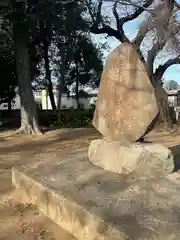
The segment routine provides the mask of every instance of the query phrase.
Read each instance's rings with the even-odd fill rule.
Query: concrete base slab
[[[14,186],[20,189],[23,195],[34,204],[46,215],[78,239],[81,240],[120,240],[124,239],[141,240],[151,239],[166,240],[167,239],[180,240],[180,173],[171,174],[165,178],[151,179],[145,177],[141,178],[137,175],[130,174],[124,175],[108,172],[91,164],[88,160],[87,151],[82,150],[68,155],[63,155],[61,159],[49,162],[33,164],[29,166],[17,169],[13,167],[12,174],[12,181]]]

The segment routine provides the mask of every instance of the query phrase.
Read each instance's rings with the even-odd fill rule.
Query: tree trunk
[[[160,116],[160,120],[159,118],[160,123],[163,123],[163,127],[166,129],[172,129],[172,121],[170,111],[170,109],[168,105],[164,100],[162,103],[161,101]]]
[[[30,134],[42,134],[40,128],[39,129],[37,110],[36,105],[33,94],[31,83],[30,74],[29,57],[27,43],[27,38],[23,31],[22,24],[15,24],[14,27],[14,39],[15,43],[16,61],[17,76],[18,80],[19,92],[21,104],[21,126],[20,130],[24,131]]]
[[[65,52],[63,46],[60,51],[61,58],[60,71],[60,75],[58,87],[58,100],[57,104],[58,118],[58,122],[62,121],[61,120],[61,110],[62,94],[64,93],[64,89],[65,81],[64,83],[65,77]]]
[[[58,92],[58,97],[57,110],[57,117],[59,123],[61,120],[61,104],[62,98],[61,87],[59,87]]]
[[[153,87],[154,87],[156,96],[158,103],[159,110],[160,112],[158,121],[162,124],[163,124],[165,129],[171,129],[172,127],[172,120],[169,107],[168,104],[168,96],[167,94],[161,85],[161,79],[157,78],[159,77],[154,75],[156,74],[151,74],[149,77],[150,80]],[[142,54],[138,46],[137,48],[137,52],[139,56],[141,61],[145,66],[146,69],[149,74],[148,69],[150,68],[144,60],[144,58],[142,58]],[[151,62],[148,64],[152,64]]]
[[[51,78],[51,73],[49,65],[49,59],[48,52],[49,44],[45,39],[44,44],[44,54],[45,66],[46,78],[47,82],[46,82],[48,90],[48,93],[49,95],[52,108],[55,112],[56,109],[56,106],[54,98],[53,89]]]
[[[8,112],[11,112],[12,110],[11,104],[11,100],[12,99],[8,98]]]
[[[163,125],[163,128],[167,129],[171,129],[173,125],[172,114],[170,112],[170,108],[168,102],[168,96],[166,92],[160,84],[160,79],[156,78],[158,77],[156,76],[155,75],[152,81],[153,81],[153,86],[155,90],[156,97],[158,102],[158,105],[160,113],[159,118],[158,120],[161,125]]]
[[[79,68],[78,61],[75,61],[76,67],[76,80],[75,84],[76,82],[75,89],[76,103],[77,109],[81,108],[80,107],[79,98],[79,70],[78,66]]]
[[[12,99],[11,98],[11,90],[9,85],[8,90],[8,112],[11,112],[12,108],[11,103]]]

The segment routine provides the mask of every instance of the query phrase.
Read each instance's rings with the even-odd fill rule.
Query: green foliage
[[[45,83],[45,81],[39,81],[39,77],[42,72],[42,67],[44,55],[44,45],[45,41],[48,46],[53,45],[54,49],[60,49],[56,56],[53,52],[49,54],[51,63],[56,63],[56,66],[61,63],[60,53],[63,47],[65,54],[65,66],[66,78],[64,82],[64,90],[68,92],[68,87],[77,80],[75,73],[76,69],[72,67],[72,63],[78,62],[78,66],[79,76],[78,80],[80,84],[84,85],[88,84],[92,86],[98,86],[103,65],[102,62],[102,54],[101,49],[94,45],[88,32],[88,23],[84,17],[84,13],[86,12],[85,3],[80,0],[69,1],[49,0],[30,0],[26,1],[8,0],[4,0],[0,4],[0,21],[1,25],[0,40],[0,53],[2,66],[7,66],[2,68],[1,73],[4,77],[4,72],[8,72],[7,76],[3,78],[0,93],[0,99],[9,94],[7,89],[17,86],[17,78],[16,73],[14,43],[13,26],[20,28],[27,39],[29,51],[30,65],[30,73],[32,82],[37,79],[41,85]],[[59,76],[63,76],[60,70],[59,71]]]
[[[14,62],[9,62],[7,58],[0,57],[0,64],[1,68],[0,71],[2,82],[1,80],[0,95],[0,103],[4,103],[9,101],[7,100],[12,100],[15,96],[15,88],[17,81],[15,72],[16,72],[15,66]]]
[[[67,50],[65,54],[66,54],[66,69],[64,83],[65,88],[67,88],[77,81],[78,77],[78,83],[82,85],[88,85],[92,87],[96,87],[99,85],[101,73],[102,73],[103,65],[102,58],[103,60],[103,55],[101,50],[98,46],[94,44],[91,38],[87,33],[81,32],[80,33],[76,33],[75,32],[73,36],[70,36],[65,39],[66,41],[63,45]],[[60,52],[62,47],[62,45],[59,50]],[[78,72],[78,76],[77,76],[77,72]]]
[[[16,76],[16,72],[15,59],[13,49],[12,35],[9,21],[2,18],[1,17],[1,22],[0,41],[0,72],[1,78],[0,97],[0,103],[7,102],[8,99],[13,99],[13,98],[15,94],[14,89],[16,85],[17,81]]]
[[[39,121],[40,125],[49,127],[50,126],[70,127],[76,127],[91,126],[91,122],[93,117],[94,109],[94,108],[86,110],[82,109],[75,110],[77,109],[67,109],[61,110],[61,121],[59,122],[57,122],[57,112],[49,111],[39,111]]]
[[[13,99],[15,95],[15,94],[14,90],[17,85],[16,65],[15,61],[14,46],[14,42],[12,36],[12,25],[10,21],[8,19],[2,18],[0,36],[0,66],[1,66],[0,70],[1,78],[0,99],[0,103],[3,102],[7,102],[7,99]],[[39,74],[39,70],[38,72],[37,65],[38,63],[41,59],[42,58],[40,54],[38,54],[36,46],[32,37],[30,38],[29,39],[29,45],[30,65],[30,69],[31,79],[34,79],[36,75],[37,77]]]

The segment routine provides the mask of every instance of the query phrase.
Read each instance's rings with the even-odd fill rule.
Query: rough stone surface
[[[94,127],[105,137],[113,141],[126,141],[126,140],[134,142],[144,135],[148,127],[159,112],[155,95],[154,90],[151,84],[145,68],[140,60],[135,48],[133,48],[131,44],[124,43],[119,46],[108,56],[102,75],[96,107],[93,120]]]
[[[125,174],[128,174],[135,171],[142,175],[147,174],[152,175],[157,173],[170,173],[174,170],[174,165],[173,156],[170,150],[164,146],[160,144],[145,143],[123,144],[123,145],[117,142],[108,142],[104,139],[100,139],[96,140],[93,140],[90,145],[88,153],[89,160],[95,165],[104,169],[108,171]]]
[[[91,164],[86,157],[87,150],[84,152],[74,153],[52,161],[34,163],[26,167],[17,169],[13,169],[13,184],[21,190],[23,195],[27,197],[29,201],[36,205],[42,212],[66,230],[71,233],[79,240],[162,240],[180,240],[180,212],[180,173],[174,173],[162,178],[151,179],[135,174],[130,174],[126,175],[113,173],[106,171]]]

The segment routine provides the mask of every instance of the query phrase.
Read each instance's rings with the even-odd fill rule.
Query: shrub
[[[39,111],[39,121],[40,125],[48,127],[49,126],[53,126],[70,127],[77,127],[90,126],[93,117],[94,109],[90,109],[86,110],[82,109],[62,109],[61,112],[61,119],[59,123],[57,120],[57,111],[47,110],[43,110]]]

